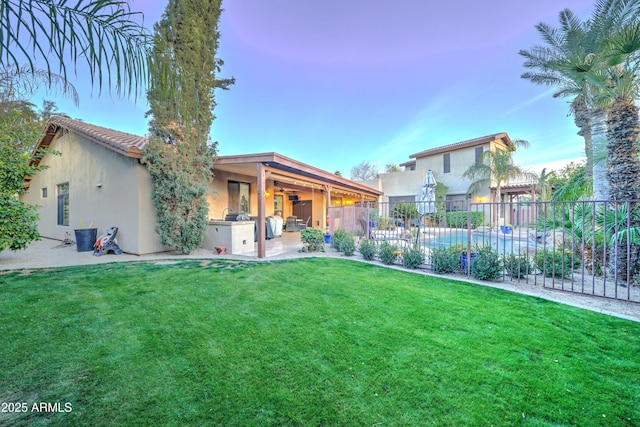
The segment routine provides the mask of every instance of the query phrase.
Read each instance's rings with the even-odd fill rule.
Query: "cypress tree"
[[[149,170],[153,183],[152,196],[156,212],[157,228],[162,244],[172,246],[180,253],[188,254],[199,247],[204,237],[208,215],[207,188],[213,177],[211,172],[218,145],[210,140],[209,133],[214,116],[214,88],[219,87],[225,89],[233,83],[233,79],[216,80],[216,74],[223,62],[216,57],[219,36],[218,23],[221,12],[221,0],[170,0],[162,17],[154,27],[150,85],[147,95],[150,106],[149,140],[144,150],[142,161]]]

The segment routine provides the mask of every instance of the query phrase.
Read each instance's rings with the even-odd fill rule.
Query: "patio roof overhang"
[[[290,185],[324,192],[327,211],[330,206],[331,194],[349,194],[359,197],[362,202],[371,201],[377,201],[382,192],[367,186],[352,181],[320,169],[286,157],[274,152],[266,153],[225,156],[218,157],[214,162],[213,170],[227,171],[257,178],[258,196],[258,257],[263,259],[266,255],[265,223],[266,217],[266,180],[269,179]]]
[[[324,190],[328,189],[335,194],[349,194],[360,198],[364,201],[376,201],[383,192],[304,163],[300,162],[274,152],[266,153],[223,156],[218,157],[214,163],[214,172],[218,170],[243,174],[243,175],[257,177],[258,173],[257,165],[261,164],[264,169],[269,172],[268,178],[294,188]]]

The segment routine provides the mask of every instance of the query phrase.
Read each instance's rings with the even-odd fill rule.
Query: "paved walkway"
[[[94,256],[92,252],[77,252],[75,245],[65,245],[56,240],[44,239],[30,244],[26,250],[15,252],[7,250],[0,252],[0,270],[28,269],[83,265],[130,261],[158,261],[172,259],[220,259],[218,258],[259,261],[253,254],[219,256],[209,250],[199,249],[188,255],[181,255],[174,252],[170,252],[140,256],[130,254]],[[505,282],[487,282],[472,280],[463,275],[453,276],[446,277],[486,286],[494,287],[537,297],[618,317],[640,322],[640,304],[546,289],[539,285]],[[330,249],[324,253],[303,254],[298,251],[301,245],[297,234],[293,233],[285,238],[269,241],[265,261],[315,256],[344,257],[339,253]],[[426,270],[408,270],[398,266],[384,266],[398,269],[406,272],[443,277]],[[361,257],[355,256],[347,259],[364,262]],[[0,274],[0,286],[3,280]]]

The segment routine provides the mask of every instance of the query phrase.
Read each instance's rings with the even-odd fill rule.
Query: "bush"
[[[363,258],[370,261],[374,259],[376,255],[377,251],[377,246],[372,240],[368,239],[362,239],[359,246],[359,250]]]
[[[350,234],[343,228],[338,228],[334,233],[331,239],[331,246],[341,252],[348,256],[354,255],[355,250],[355,244],[354,237]]]
[[[474,278],[481,280],[498,280],[502,275],[504,268],[502,260],[497,252],[490,246],[486,246],[478,249],[477,251],[477,255],[474,261],[471,265],[471,273]]]
[[[380,246],[378,253],[379,258],[382,263],[389,265],[395,263],[397,255],[395,253],[398,249],[397,245],[384,241]]]
[[[337,249],[338,251],[342,251],[342,244],[351,237],[346,230],[342,228],[339,228],[334,231],[334,233],[331,237],[331,247]]]
[[[11,196],[0,195],[0,251],[8,248],[14,251],[25,249],[30,242],[41,240],[37,227],[38,215],[35,207],[24,203]]]
[[[572,255],[570,251],[552,250],[544,249],[536,252],[534,256],[534,261],[535,267],[543,273],[547,277],[565,277],[571,274],[573,269],[579,266],[579,260],[575,256],[572,264]]]
[[[356,249],[354,237],[350,235],[348,235],[346,239],[342,241],[341,246],[341,251],[347,256],[352,256],[354,253]]]
[[[417,268],[425,262],[425,256],[421,246],[417,245],[412,245],[411,247],[407,246],[403,249],[402,254],[402,262],[404,267],[413,269]]]
[[[324,252],[324,234],[319,229],[308,228],[301,230],[301,238],[302,242],[309,246],[303,247],[303,251],[307,250],[310,251],[320,251]]]
[[[468,218],[468,211],[459,211],[457,212],[448,212],[446,215],[446,223],[448,227],[455,228],[467,228]],[[476,228],[484,223],[484,212],[479,212],[475,211],[471,213],[471,228]]]
[[[435,273],[440,273],[444,274],[449,273],[453,273],[459,270],[460,266],[460,249],[452,246],[451,248],[441,247],[432,249],[431,256],[431,262],[432,268]]]
[[[512,278],[518,279],[526,277],[530,273],[532,269],[530,260],[524,255],[509,254],[504,257],[503,261],[505,269],[508,275]]]
[[[396,226],[395,224],[390,222],[389,218],[385,217],[380,217],[377,222],[376,227],[378,230],[395,230]]]

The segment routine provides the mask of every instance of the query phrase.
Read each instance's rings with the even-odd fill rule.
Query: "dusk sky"
[[[293,0],[226,0],[220,24],[221,34],[219,56],[226,62],[220,77],[236,77],[236,84],[228,91],[218,91],[212,137],[219,142],[219,155],[275,152],[332,172],[339,170],[348,178],[351,168],[365,159],[383,169],[385,164],[406,162],[411,154],[430,148],[504,131],[514,139],[528,139],[531,148],[517,152],[515,161],[522,166],[555,166],[561,161],[583,157],[583,143],[569,114],[569,99],[552,99],[553,90],[521,79],[523,59],[517,52],[542,42],[533,26],[541,21],[557,26],[559,12],[567,7],[586,20],[594,7],[591,0],[539,0],[532,2],[506,0],[472,1],[378,0],[326,0],[321,2]],[[99,99],[85,75],[73,82],[80,92],[80,108],[59,96],[49,95],[63,112],[90,123],[140,135],[147,134],[146,100],[117,100],[104,91]],[[165,2],[154,0],[131,0],[131,8],[145,13],[145,25],[151,28],[164,11]]]

